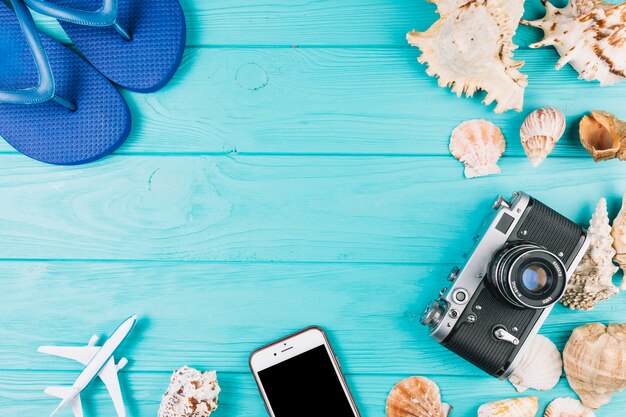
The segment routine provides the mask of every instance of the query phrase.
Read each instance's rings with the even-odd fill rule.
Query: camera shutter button
[[[468,292],[462,289],[458,289],[454,291],[453,295],[454,301],[460,304],[465,304],[468,300],[469,297]]]

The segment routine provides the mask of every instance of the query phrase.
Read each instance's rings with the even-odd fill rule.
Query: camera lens
[[[537,309],[544,308],[557,302],[564,293],[566,285],[566,269],[562,261],[555,255],[545,249],[529,243],[525,243],[506,247],[496,254],[492,262],[488,281],[493,289],[508,302],[516,307]]]

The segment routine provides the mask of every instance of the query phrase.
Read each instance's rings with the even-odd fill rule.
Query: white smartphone
[[[339,363],[331,348],[328,339],[320,327],[310,327],[261,348],[252,353],[250,357],[250,366],[269,415],[273,417],[317,417],[321,415],[331,415],[335,417],[359,417],[360,415],[341,371]]]

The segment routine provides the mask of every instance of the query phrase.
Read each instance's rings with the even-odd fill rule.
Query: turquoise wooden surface
[[[421,0],[300,1],[224,0],[185,0],[190,42],[181,68],[168,88],[151,95],[126,93],[135,121],[132,136],[116,155],[83,167],[51,167],[29,160],[0,142],[0,317],[0,415],[41,416],[52,411],[57,401],[41,392],[45,386],[71,383],[80,369],[76,364],[36,353],[39,344],[85,343],[92,333],[105,334],[131,312],[142,316],[138,329],[121,351],[132,361],[121,374],[130,416],[154,416],[171,371],[183,364],[217,370],[223,390],[217,416],[264,417],[265,413],[247,366],[247,354],[262,344],[313,323],[327,328],[364,416],[384,416],[385,395],[397,380],[413,374],[426,375],[437,381],[456,416],[472,416],[482,402],[518,395],[510,384],[492,379],[433,342],[417,321],[423,305],[438,292],[450,267],[461,260],[494,195],[523,189],[585,225],[599,197],[606,196],[614,216],[626,186],[626,168],[617,161],[595,164],[577,142],[576,123],[582,114],[597,107],[625,118],[626,83],[605,89],[579,80],[569,67],[557,72],[555,51],[526,48],[541,34],[528,28],[519,28],[517,58],[525,60],[529,81],[524,112],[495,115],[477,99],[458,99],[437,84],[416,61],[419,51],[406,45],[403,34],[412,28],[424,30],[436,19],[433,5]],[[487,117],[502,127],[508,142],[501,175],[469,181],[462,178],[462,166],[447,153],[449,133],[462,119]],[[527,113],[542,105],[558,105],[568,116],[569,129],[549,159],[536,170],[526,161],[516,132]],[[557,307],[541,330],[562,348],[572,328],[589,321],[625,321],[626,299],[619,295],[585,314]],[[114,412],[101,384],[95,384],[85,398],[87,416],[110,416]],[[598,412],[598,417],[619,415],[626,405],[625,393]],[[556,396],[573,395],[564,378],[556,389],[539,395],[542,406]],[[55,23],[39,17],[39,25],[58,39],[66,40]],[[539,0],[527,0],[527,18],[541,15]]]

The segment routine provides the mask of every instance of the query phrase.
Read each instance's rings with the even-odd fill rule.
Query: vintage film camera
[[[586,230],[523,192],[515,192],[510,202],[499,196],[493,207],[495,211],[485,222],[484,229],[476,238],[476,245],[463,268],[454,267],[449,276],[450,285],[442,290],[438,299],[431,302],[422,315],[421,323],[429,328],[431,336],[441,344],[491,375],[500,379],[506,379],[513,371],[553,306],[563,295],[568,281],[588,247],[589,241]]]

